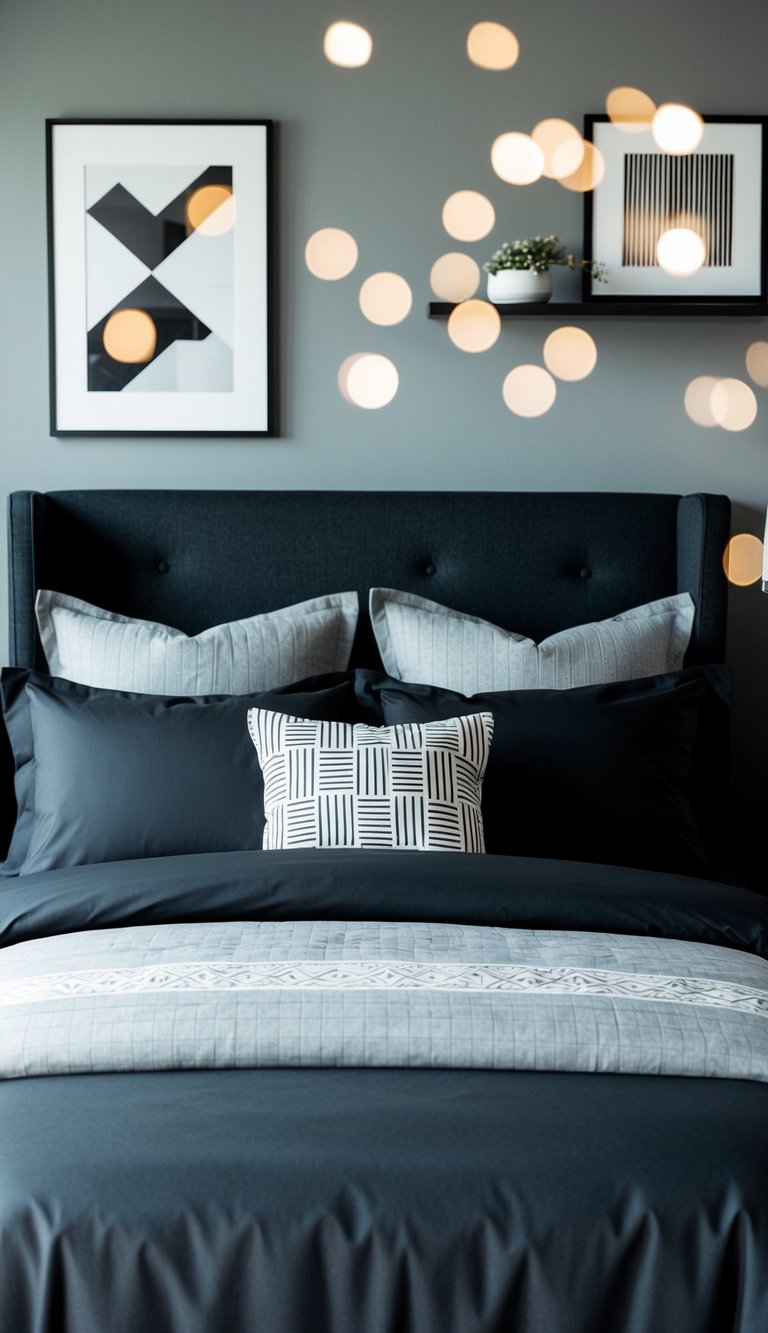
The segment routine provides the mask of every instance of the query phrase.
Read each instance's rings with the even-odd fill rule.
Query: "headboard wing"
[[[15,492],[9,500],[10,662],[45,669],[34,618],[34,591],[42,586],[73,594],[112,610],[173,625],[188,633],[330,592],[357,588],[363,613],[353,660],[359,665],[378,665],[366,609],[369,587],[388,586],[415,592],[540,640],[562,628],[602,618],[680,590],[689,589],[698,608],[688,662],[724,660],[727,588],[720,558],[730,532],[730,502],[726,496],[593,492],[407,492],[116,490],[46,492]]]

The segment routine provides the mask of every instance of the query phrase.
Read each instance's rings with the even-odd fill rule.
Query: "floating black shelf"
[[[589,302],[552,302],[499,303],[496,307],[502,318],[533,316],[556,319],[566,316],[582,318],[605,317],[636,317],[657,318],[676,317],[695,318],[703,316],[768,318],[768,304],[753,302],[643,302],[612,300]],[[429,302],[427,315],[431,318],[447,318],[455,307],[451,302]]]

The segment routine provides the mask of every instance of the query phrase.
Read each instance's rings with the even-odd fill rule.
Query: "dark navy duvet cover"
[[[455,853],[331,851],[205,854],[83,867],[24,877],[3,887],[0,911],[0,1333],[167,1333],[674,1333],[766,1333],[768,1319],[768,900],[743,889],[678,876],[572,862]]]

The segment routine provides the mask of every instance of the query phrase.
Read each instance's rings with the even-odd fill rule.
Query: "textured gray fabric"
[[[477,692],[544,688],[557,689],[602,684],[662,674],[680,669],[690,640],[694,617],[694,603],[686,591],[624,611],[609,619],[568,628],[536,644],[530,638],[408,592],[374,587],[370,592],[370,614],[385,669],[399,679],[452,689],[468,696]]]
[[[278,1065],[417,1066],[662,1074],[768,1080],[768,962],[732,948],[685,941],[594,932],[514,929],[427,922],[318,921],[192,923],[86,931],[8,946],[0,957],[0,1076],[152,1069]]]
[[[156,694],[241,694],[277,688],[312,675],[346,670],[357,624],[358,598],[354,591],[314,598],[273,612],[215,626],[193,636],[166,625],[128,617],[54,591],[39,590],[35,605],[39,630],[49,668],[53,675],[100,688]]]

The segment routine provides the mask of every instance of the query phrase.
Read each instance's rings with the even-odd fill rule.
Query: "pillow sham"
[[[356,675],[362,717],[368,706],[389,725],[423,724],[434,719],[479,711],[493,713],[495,734],[481,799],[487,852],[595,862],[738,880],[722,831],[728,758],[731,679],[727,666],[693,668],[636,680],[564,690],[481,692],[469,698],[442,688],[401,682],[378,673],[359,670]]]
[[[261,772],[247,733],[247,708],[257,704],[326,719],[356,720],[353,674],[327,674],[280,690],[240,696],[172,697],[102,690],[24,670],[5,668],[0,679],[4,717],[14,756],[17,820],[2,874],[7,876],[104,861],[199,852],[260,848],[264,816]]]
[[[493,731],[493,718],[486,712],[424,723],[377,727],[310,720],[253,707],[248,712],[248,725],[263,773],[265,818],[264,849],[299,847],[365,847],[484,852],[481,792]]]
[[[383,588],[370,589],[370,615],[384,668],[392,677],[435,685],[469,695],[485,690],[552,688],[562,689],[655,675],[681,669],[693,626],[694,606],[690,593],[681,593],[627,610],[612,618],[567,629],[536,644],[533,640],[414,594]]]
[[[39,590],[35,605],[38,627],[48,667],[54,676],[101,688],[167,695],[245,694],[258,690],[274,689],[313,675],[347,670],[358,617],[358,595],[353,591],[314,598],[279,610],[211,627],[192,637],[172,627],[111,612],[74,597],[50,590]]]

